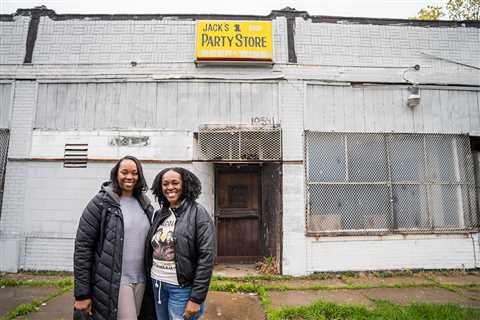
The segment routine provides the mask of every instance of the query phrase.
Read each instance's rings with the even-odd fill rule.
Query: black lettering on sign
[[[208,23],[210,24],[206,24],[203,29],[202,32],[228,32],[230,27],[229,24],[225,23]]]

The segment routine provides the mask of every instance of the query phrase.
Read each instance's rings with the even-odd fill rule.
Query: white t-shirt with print
[[[176,276],[175,254],[174,233],[176,218],[172,210],[170,210],[170,216],[161,224],[160,224],[151,240],[151,244],[153,248],[153,264],[151,270],[151,277],[156,280],[176,285],[178,285],[177,274]]]

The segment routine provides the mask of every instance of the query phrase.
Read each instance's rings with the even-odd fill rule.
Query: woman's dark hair
[[[173,171],[178,173],[181,177],[182,181],[182,192],[180,200],[187,199],[192,201],[196,200],[201,193],[201,183],[197,176],[190,171],[184,168],[178,167],[172,167],[170,168],[166,168],[160,171],[155,178],[152,184],[152,188],[151,189],[153,194],[157,199],[160,204],[166,207],[170,206],[169,202],[163,194],[162,189],[162,179],[165,173],[169,171]]]
[[[130,160],[135,163],[137,168],[138,178],[137,182],[133,190],[133,196],[138,197],[140,196],[142,192],[147,190],[148,188],[143,172],[141,164],[139,160],[133,156],[127,155],[120,159],[111,170],[110,177],[112,184],[113,191],[119,195],[121,195],[122,191],[118,183],[118,172],[122,161],[126,160]]]

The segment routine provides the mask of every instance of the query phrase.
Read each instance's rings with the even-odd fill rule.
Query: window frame
[[[357,236],[403,234],[458,234],[475,233],[480,230],[479,201],[477,193],[478,188],[476,184],[472,151],[468,135],[458,134],[401,133],[369,133],[347,132],[325,132],[306,129],[303,133],[304,155],[304,184],[305,206],[305,232],[307,236]],[[348,135],[382,135],[388,174],[387,181],[363,183],[369,185],[381,184],[387,186],[391,198],[386,200],[391,204],[386,209],[385,215],[391,217],[387,222],[387,229],[372,229],[320,230],[312,230],[309,224],[311,200],[310,202],[311,191],[310,186],[315,184],[324,185],[359,185],[363,184],[349,181],[338,182],[313,182],[309,180],[309,169],[311,165],[309,158],[309,149],[311,142],[309,134],[328,135],[339,135],[345,142],[345,171],[348,171],[348,148],[347,139]],[[423,144],[422,151],[427,162],[426,137],[459,137],[466,140],[468,145],[462,159],[463,163],[457,164],[457,166],[462,166],[465,171],[465,182],[451,182],[445,184],[467,189],[460,191],[462,196],[466,193],[467,207],[467,212],[464,206],[461,212],[463,217],[475,215],[473,221],[464,222],[462,227],[436,227],[432,224],[427,228],[399,228],[397,220],[400,215],[394,208],[393,197],[394,187],[403,184],[392,179],[392,163],[391,158],[393,151],[390,145],[395,135],[408,135],[421,137]],[[424,181],[416,181],[411,184],[426,188],[418,197],[425,197],[428,205],[429,199],[429,194],[433,192],[427,188],[427,178],[428,172],[427,163],[423,162],[422,173]],[[437,212],[429,210],[427,205],[426,214],[431,218]],[[467,170],[474,174],[469,177]],[[444,185],[441,183],[431,185],[438,186]],[[458,169],[453,166],[453,171]],[[471,206],[473,199],[474,207]],[[455,205],[459,206],[460,202]]]

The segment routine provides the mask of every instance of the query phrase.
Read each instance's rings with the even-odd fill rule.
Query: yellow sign
[[[208,21],[204,20],[202,21],[197,21],[196,30],[196,60],[202,61],[272,61],[272,25],[271,21],[220,21],[216,20]]]

